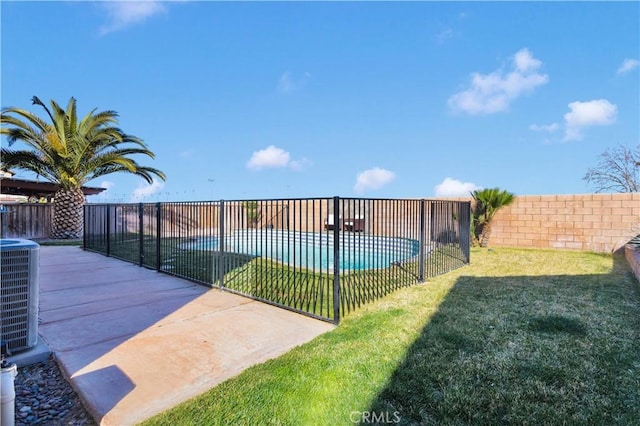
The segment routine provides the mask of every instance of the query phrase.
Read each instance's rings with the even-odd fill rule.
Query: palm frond
[[[57,150],[61,156],[66,157],[68,154],[67,141],[69,136],[68,125],[68,118],[65,111],[53,100],[51,100],[51,104],[53,112],[52,120],[56,132],[50,132],[49,137],[53,145]]]
[[[114,124],[118,123],[118,114],[114,111],[103,111],[98,113],[94,113],[94,109],[90,114],[88,114],[81,120],[80,125],[80,132],[86,134],[90,133],[94,129],[100,128]]]
[[[71,134],[75,134],[77,130],[77,125],[78,123],[77,118],[76,101],[74,97],[71,97],[67,105],[66,114],[68,118],[69,131]]]
[[[489,222],[499,209],[512,203],[515,199],[515,195],[499,188],[489,188],[470,192],[476,204],[475,210],[475,219],[484,222]]]
[[[106,166],[95,169],[92,174],[88,177],[87,181],[89,181],[102,176],[120,172],[133,174],[142,177],[147,183],[151,184],[154,180],[154,176],[159,178],[164,181],[166,180],[166,175],[158,169],[146,166],[138,166],[134,172],[118,164],[111,164]]]
[[[53,123],[54,119],[50,111],[47,107],[38,97],[34,95],[31,100],[33,105],[39,105],[44,108],[46,112],[50,118],[51,122],[52,121]]]
[[[12,146],[16,141],[21,140],[28,141],[27,144],[34,146],[34,148],[38,149],[41,141],[42,141],[42,136],[35,129],[27,127],[28,128],[7,128],[3,127],[0,131],[0,134],[7,136],[9,146]]]
[[[0,155],[1,155],[0,166],[3,170],[10,170],[17,168],[33,172],[41,176],[54,183],[59,183],[60,180],[55,168],[51,168],[51,164],[41,158],[34,151],[20,150],[13,150],[2,148]]]
[[[153,176],[157,176],[159,178],[163,181],[166,181],[167,178],[165,173],[161,171],[156,168],[145,166],[139,166],[135,174],[144,178],[149,184],[153,183]]]
[[[20,140],[27,144],[34,151],[7,151],[7,167],[18,168],[33,171],[47,177],[64,188],[75,188],[96,177],[119,172],[135,174],[150,182],[156,177],[166,179],[164,173],[157,169],[140,165],[132,156],[142,155],[153,159],[155,156],[141,138],[124,132],[118,126],[118,113],[110,110],[99,112],[94,108],[78,122],[76,99],[72,97],[67,104],[65,111],[59,104],[52,100],[50,109],[35,95],[32,99],[33,104],[43,107],[52,123],[48,123],[29,111],[16,108],[2,109],[1,133],[8,136],[10,143]]]
[[[26,110],[12,107],[13,108],[6,108],[2,110],[0,121],[3,124],[8,124],[20,128],[33,128],[29,124],[9,114],[14,114],[22,117],[32,123],[32,125],[36,127],[40,133],[47,133],[50,129],[50,125],[37,116]]]

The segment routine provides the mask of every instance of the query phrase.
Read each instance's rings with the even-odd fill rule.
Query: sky
[[[315,197],[424,198],[467,195],[474,189],[498,187],[520,195],[592,193],[583,176],[605,150],[622,145],[634,148],[640,144],[640,2],[212,2],[206,1],[144,2],[1,2],[1,106],[25,108],[44,116],[44,111],[30,103],[31,96],[65,105],[75,96],[80,116],[94,109],[118,111],[120,128],[143,139],[157,158],[138,157],[139,162],[163,170],[168,178],[149,185],[136,175],[109,175],[87,183],[108,188],[102,195],[89,197],[90,202],[137,202]],[[16,177],[33,178],[28,172],[18,172]]]

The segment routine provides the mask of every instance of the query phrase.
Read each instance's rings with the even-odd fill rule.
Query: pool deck
[[[208,288],[174,277],[74,247],[58,247],[42,246],[40,250],[40,290],[39,333],[54,354],[59,364],[98,423],[104,425],[128,425],[140,422],[205,391],[251,366],[276,357],[334,328],[331,324],[223,291]]]

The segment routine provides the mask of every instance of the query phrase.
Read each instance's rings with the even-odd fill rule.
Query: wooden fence
[[[53,204],[25,203],[17,203],[15,204],[3,204],[0,215],[0,233],[2,238],[51,239]]]

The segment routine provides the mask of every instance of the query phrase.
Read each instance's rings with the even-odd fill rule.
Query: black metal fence
[[[408,286],[470,263],[470,203],[461,201],[335,198],[247,200],[204,202],[171,202],[148,204],[89,204],[85,206],[84,248],[204,284],[234,292],[338,324],[342,315],[402,287]]]

